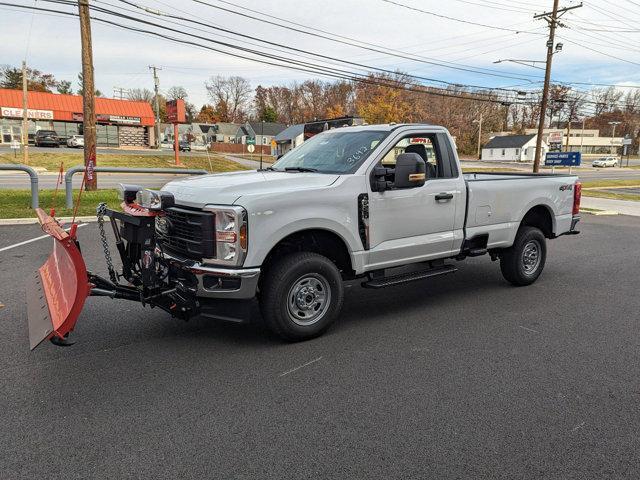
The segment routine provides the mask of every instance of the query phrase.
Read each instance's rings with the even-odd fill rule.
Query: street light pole
[[[264,141],[263,140],[264,124],[264,120],[262,120],[261,123],[261,134],[260,153],[260,170],[262,170],[263,166],[263,145]]]
[[[615,139],[615,134],[616,126],[620,124],[622,122],[618,121],[611,121],[607,123],[610,125],[612,125],[612,137],[611,141],[612,147],[612,154],[615,153],[613,143]],[[619,167],[622,168],[622,162],[620,162]]]

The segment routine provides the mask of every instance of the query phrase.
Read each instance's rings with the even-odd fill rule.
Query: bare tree
[[[188,94],[185,88],[181,86],[171,86],[167,92],[167,98],[170,100],[185,100],[188,98]]]
[[[252,91],[250,83],[246,79],[236,76],[226,77],[220,76],[210,77],[210,80],[204,83],[209,96],[215,105],[215,109],[220,115],[221,121],[232,122],[241,122],[246,118],[250,104],[251,95]]]
[[[152,104],[154,99],[154,93],[150,90],[145,88],[143,89],[140,88],[130,89],[128,96],[129,100],[136,101],[143,101]]]

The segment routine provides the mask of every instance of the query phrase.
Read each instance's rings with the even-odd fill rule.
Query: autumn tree
[[[210,105],[205,104],[201,108],[199,112],[195,118],[195,121],[201,123],[216,123],[220,121],[216,114],[214,107]]]
[[[411,106],[407,93],[403,89],[407,85],[406,77],[400,74],[370,74],[365,82],[357,83],[355,90],[355,108],[359,115],[369,123],[385,123],[406,121],[411,115]]]
[[[27,68],[27,89],[30,91],[51,92],[56,87],[58,83],[53,75],[42,72],[36,69]],[[0,67],[0,88],[13,89],[22,89],[22,69],[17,67],[5,66]]]

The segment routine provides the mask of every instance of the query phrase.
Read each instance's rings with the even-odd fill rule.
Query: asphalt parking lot
[[[384,290],[365,290],[356,285],[349,288],[341,321],[323,337],[306,343],[285,344],[268,335],[260,325],[236,325],[197,319],[185,323],[168,318],[163,312],[104,298],[90,298],[76,329],[74,347],[60,348],[47,344],[29,353],[23,280],[47,258],[49,239],[2,251],[7,246],[42,235],[38,226],[0,227],[0,294],[2,326],[0,420],[0,478],[167,478],[281,479],[324,478],[576,478],[638,478],[640,474],[640,337],[639,254],[640,218],[584,216],[581,235],[550,241],[546,268],[536,285],[517,289],[503,282],[498,265],[483,257],[460,263],[456,274]],[[91,270],[105,272],[94,223],[78,229],[83,251]]]

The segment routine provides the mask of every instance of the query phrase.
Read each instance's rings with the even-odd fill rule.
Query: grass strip
[[[588,197],[593,197],[611,199],[617,200],[634,201],[640,201],[640,195],[624,193],[614,193],[606,191],[598,190],[583,190],[581,195]]]
[[[31,195],[30,190],[0,190],[0,218],[4,219],[13,218],[27,218],[31,217],[35,218],[35,211],[29,207],[31,203]],[[78,212],[78,216],[86,216],[95,215],[97,203],[106,202],[108,206],[114,208],[119,207],[121,200],[118,198],[116,189],[103,189],[105,190],[87,191],[83,191],[81,202]],[[64,190],[59,190],[57,194],[56,203],[57,203],[56,216],[60,217],[73,215],[73,209],[64,208],[65,200],[65,194]],[[53,207],[54,190],[40,190],[40,206],[49,214],[49,209]],[[74,190],[74,204],[77,199],[78,191]]]
[[[181,156],[181,166],[175,166],[173,155],[111,154],[103,154],[98,151],[97,160],[97,166],[144,168],[192,168],[203,169],[213,172],[222,172],[243,170],[248,168],[216,154],[199,156]],[[33,167],[42,167],[52,172],[58,171],[62,161],[65,170],[77,165],[82,165],[84,161],[82,151],[76,153],[31,153],[29,157],[29,165]],[[0,154],[0,163],[17,164],[22,163],[20,156],[16,158],[11,154]]]

